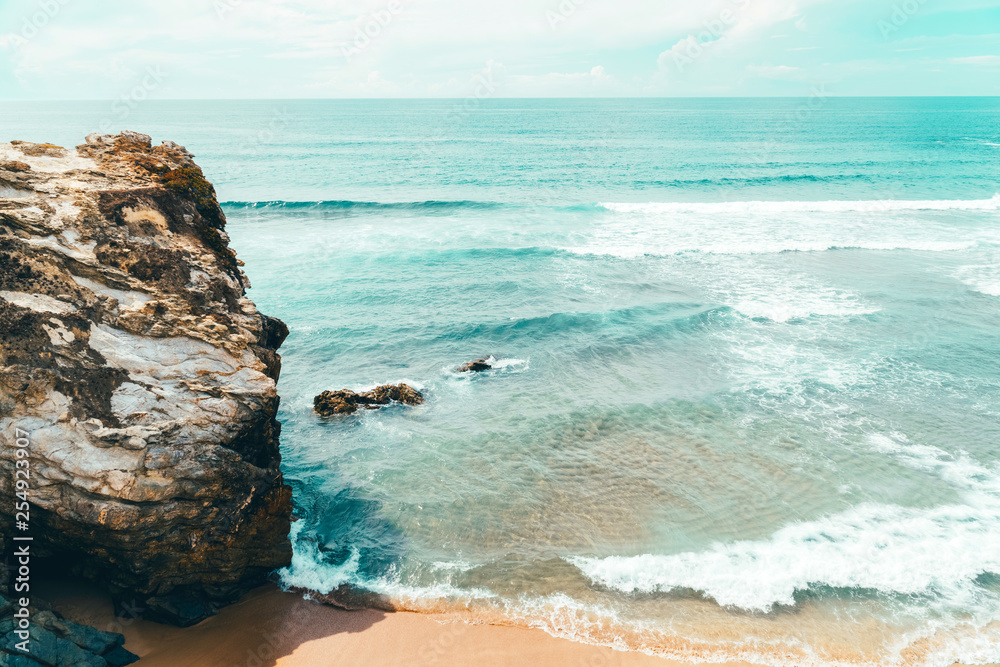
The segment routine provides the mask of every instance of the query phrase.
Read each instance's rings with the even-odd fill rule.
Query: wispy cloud
[[[950,59],[950,62],[967,65],[983,66],[987,66],[991,67],[996,66],[1000,66],[1000,55],[983,55],[981,56],[960,57]]]
[[[502,4],[447,0],[183,0],[111,0],[98,4],[69,0],[27,40],[21,34],[38,8],[35,0],[0,2],[0,56],[0,98],[118,97],[145,68],[159,65],[174,73],[157,94],[176,97],[459,96],[486,62],[504,63],[503,96],[570,95],[703,95],[807,94],[810,85],[837,80],[839,94],[863,94],[872,89],[887,94],[996,94],[1000,85],[976,72],[995,65],[997,38],[982,19],[981,0],[953,0],[947,18],[957,35],[942,35],[932,19],[919,12],[886,41],[876,23],[892,13],[894,0],[843,3],[832,0],[619,0],[613,3],[584,0],[508,0]],[[875,88],[870,78],[881,63],[894,75]],[[928,79],[929,60],[942,76]],[[553,11],[561,18],[556,26],[550,22]]]
[[[806,77],[806,71],[798,67],[783,65],[766,65],[747,65],[747,71],[761,78],[777,80],[801,80]]]

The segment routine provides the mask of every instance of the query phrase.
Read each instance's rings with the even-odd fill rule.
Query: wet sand
[[[190,628],[179,628],[126,618],[115,619],[111,602],[86,584],[62,584],[59,594],[49,594],[57,609],[72,620],[87,623],[102,629],[122,632],[126,637],[126,648],[140,656],[140,667],[232,666],[237,667],[314,667],[326,665],[403,666],[445,666],[520,667],[558,665],[581,667],[671,667],[682,664],[650,656],[586,645],[552,637],[539,630],[448,622],[448,617],[404,612],[390,613],[374,610],[346,611],[312,602],[270,586],[258,588],[216,616]],[[729,663],[730,667],[749,667],[741,663]]]
[[[542,631],[503,626],[473,625],[452,621],[446,616],[403,612],[391,613],[375,610],[347,611],[305,600],[271,585],[258,588],[210,619],[190,628],[178,628],[126,617],[115,618],[110,600],[89,584],[62,582],[47,595],[57,609],[72,620],[125,634],[125,647],[141,657],[140,667],[230,666],[235,667],[314,667],[327,665],[402,666],[436,666],[531,667],[538,665],[584,667],[677,667],[684,664],[642,654],[580,644],[551,636]],[[745,663],[724,663],[730,667],[753,667]]]

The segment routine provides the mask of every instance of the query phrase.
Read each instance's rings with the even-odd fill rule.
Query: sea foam
[[[979,293],[991,296],[1000,296],[1000,264],[965,265],[957,270],[955,277]]]
[[[1000,192],[989,199],[975,200],[916,200],[806,201],[744,201],[697,203],[668,202],[658,203],[601,203],[600,206],[610,211],[622,213],[716,213],[720,214],[808,212],[865,212],[912,211],[983,210],[1000,210]]]
[[[575,242],[560,246],[562,250],[578,255],[607,256],[632,259],[693,253],[721,255],[756,255],[792,252],[817,252],[847,250],[952,252],[1000,242],[995,226],[984,224],[983,213],[973,217],[967,212],[1000,212],[1000,193],[990,199],[915,201],[891,200],[867,201],[752,201],[693,203],[601,204],[608,213],[598,226],[576,233],[572,238]]]
[[[926,508],[866,503],[820,519],[787,525],[765,540],[718,544],[704,552],[605,558],[576,557],[571,560],[593,583],[627,593],[653,593],[684,589],[698,590],[722,605],[766,613],[777,605],[795,605],[795,593],[819,586],[841,589],[869,589],[891,596],[912,596],[913,604],[945,612],[961,609],[987,609],[994,614],[1000,609],[1000,598],[975,584],[975,579],[985,573],[1000,572],[1000,552],[994,547],[1000,530],[1000,473],[962,455],[954,457],[937,448],[913,444],[900,434],[874,434],[869,438],[872,449],[895,457],[906,466],[936,474],[954,486],[963,502]]]

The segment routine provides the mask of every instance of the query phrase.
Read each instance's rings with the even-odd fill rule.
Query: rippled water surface
[[[995,99],[813,100],[151,103],[126,125],[189,145],[217,185],[260,309],[289,323],[281,380],[284,466],[296,498],[295,558],[283,581],[325,592],[348,585],[400,608],[451,612],[468,620],[532,625],[561,636],[676,657],[745,658],[772,664],[940,665],[1000,660],[1000,107]],[[359,388],[404,381],[423,391],[427,402],[323,421],[311,413],[312,397],[324,389]],[[38,109],[13,125],[19,138],[73,142],[105,109]],[[496,369],[473,375],[453,372],[463,362],[492,354]],[[68,138],[41,133],[61,117]]]

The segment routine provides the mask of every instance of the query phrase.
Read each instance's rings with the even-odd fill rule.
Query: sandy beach
[[[306,600],[271,586],[260,587],[221,613],[193,627],[184,629],[127,618],[115,619],[111,602],[90,585],[62,582],[54,606],[68,618],[104,629],[114,629],[126,635],[126,648],[140,656],[142,667],[231,666],[236,667],[303,667],[350,664],[372,667],[389,666],[475,665],[485,667],[533,665],[560,665],[584,667],[669,667],[682,664],[650,656],[585,645],[553,637],[539,630],[449,622],[447,617],[403,612],[389,613],[375,610],[345,611]],[[749,667],[744,663],[726,663],[733,667]]]
[[[303,599],[298,595],[284,592],[272,585],[262,586],[208,620],[189,628],[180,628],[115,616],[110,600],[93,585],[62,580],[48,594],[54,601],[54,606],[69,619],[125,634],[125,647],[139,656],[142,667],[232,666],[237,667],[312,667],[325,665],[406,666],[415,667],[473,665],[484,667],[543,665],[582,667],[677,667],[688,664],[641,654],[582,644],[550,636],[541,630],[489,625],[468,625],[445,616],[371,610],[347,611]],[[749,663],[724,663],[722,667],[755,667]]]

